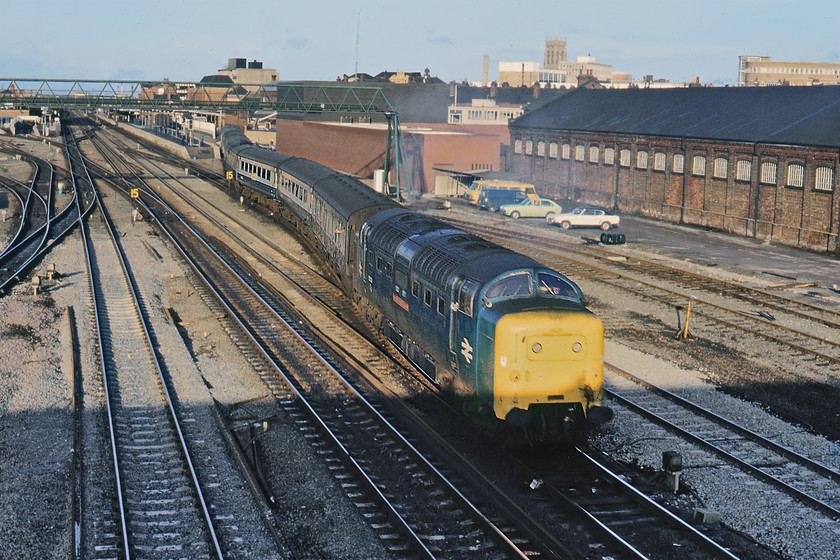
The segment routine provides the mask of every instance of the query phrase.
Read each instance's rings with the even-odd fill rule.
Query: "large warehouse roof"
[[[606,89],[600,90],[578,89],[522,116],[510,123],[510,129],[537,129],[628,134],[830,147],[840,147],[840,86],[774,87],[706,87],[663,89]]]

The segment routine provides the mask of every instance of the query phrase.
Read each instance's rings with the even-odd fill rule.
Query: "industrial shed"
[[[511,148],[507,151],[506,170],[533,182],[544,195],[612,207],[618,211],[684,224],[697,225],[815,250],[840,254],[838,243],[838,219],[840,212],[836,181],[840,151],[840,86],[808,86],[804,87],[750,87],[601,90],[578,89],[510,122]]]

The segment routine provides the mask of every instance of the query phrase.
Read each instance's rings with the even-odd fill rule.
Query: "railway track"
[[[110,438],[116,510],[111,510],[112,504],[98,504],[103,510],[81,509],[76,550],[84,550],[86,556],[107,558],[116,555],[121,557],[168,558],[178,555],[224,558],[223,554],[186,441],[180,415],[168,390],[164,369],[156,353],[138,291],[106,210],[100,206],[103,219],[81,227],[92,293],[92,313],[97,335]],[[68,148],[78,162],[83,160],[74,139],[68,135]],[[85,168],[74,169],[74,174],[89,177]],[[75,485],[85,493],[84,484]],[[84,503],[80,497],[75,503]]]
[[[780,492],[788,495],[814,510],[818,514],[840,521],[840,473],[816,460],[765,437],[671,392],[656,386],[618,367],[607,364],[606,368],[610,373],[608,394],[610,398],[703,450],[709,452]],[[703,461],[689,461],[697,464]]]
[[[90,206],[83,204],[78,208],[74,197],[69,196],[63,197],[64,206],[56,211],[55,180],[56,173],[53,166],[48,161],[30,156],[10,143],[1,143],[0,149],[13,154],[30,163],[34,170],[30,184],[26,185],[8,178],[0,178],[0,183],[16,197],[21,208],[19,227],[10,241],[0,254],[0,290],[5,290],[18,281],[78,222],[79,216],[89,211]]]
[[[546,486],[559,496],[564,496],[551,508],[543,508],[542,523],[553,526],[555,530],[568,533],[571,526],[558,526],[557,516],[559,510],[566,517],[571,509],[576,512],[580,523],[584,523],[583,518],[593,525],[588,529],[582,529],[583,533],[590,533],[583,539],[589,543],[601,542],[600,546],[607,550],[619,550],[628,557],[659,557],[672,557],[659,555],[659,551],[650,550],[644,553],[634,547],[631,541],[650,540],[651,525],[664,525],[669,539],[678,541],[689,549],[696,547],[713,557],[730,558],[736,557],[676,517],[657,507],[639,494],[621,484],[619,477],[602,470],[596,476],[591,473],[596,468],[590,459],[581,463],[588,465],[580,468],[588,472],[584,478],[592,493],[591,484],[594,479],[602,481],[597,492],[597,500],[580,492],[581,480],[577,480],[577,485],[568,477],[564,489],[560,490],[559,474],[552,475],[557,480]],[[289,392],[288,388],[280,391],[274,387],[272,390],[280,401],[296,408],[299,394],[285,395],[283,391]],[[301,417],[298,421],[316,438],[316,432]],[[214,219],[218,227],[228,230],[232,229],[226,218],[226,225],[219,227],[220,219]],[[247,353],[248,345],[247,341],[239,341],[243,349]],[[251,282],[255,282],[262,274],[251,274]],[[218,314],[227,315],[233,312],[223,308]],[[579,495],[580,504],[568,496]],[[263,370],[271,369],[256,362],[257,367]],[[291,410],[287,413],[294,418],[300,417]],[[542,527],[540,522],[533,520],[529,523]],[[319,384],[329,385],[329,381],[318,381]],[[529,501],[527,496],[520,496],[520,500]],[[300,318],[290,320],[292,324],[299,322]],[[236,326],[230,326],[231,333],[236,331]],[[267,384],[271,386],[276,384],[267,379]],[[225,284],[224,292],[232,290]],[[237,228],[243,227],[243,224],[236,222]],[[552,532],[542,529],[547,536]],[[315,386],[307,381],[306,386]],[[612,507],[603,507],[609,503]],[[244,248],[247,244],[239,243]],[[179,189],[185,186],[182,182]],[[233,216],[227,216],[233,221]],[[510,498],[495,498],[498,500]],[[344,402],[343,407],[349,406]],[[216,290],[223,289],[217,286]],[[617,526],[623,529],[616,530]]]

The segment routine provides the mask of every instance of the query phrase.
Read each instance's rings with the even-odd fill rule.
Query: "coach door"
[[[450,349],[452,360],[456,365],[456,370],[461,380],[470,386],[474,386],[476,381],[477,361],[476,351],[477,341],[475,322],[474,316],[475,312],[474,307],[475,299],[480,287],[479,283],[466,277],[459,276],[454,280],[450,301]]]

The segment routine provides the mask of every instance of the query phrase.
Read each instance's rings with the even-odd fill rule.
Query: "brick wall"
[[[813,250],[840,253],[838,241],[838,223],[840,216],[840,199],[838,195],[838,149],[593,133],[543,130],[513,129],[504,168],[537,185],[539,192],[547,196],[603,206],[622,212],[673,222],[701,226],[746,236],[770,240]],[[829,190],[815,188],[818,168],[828,169],[833,176]],[[761,165],[766,162],[776,164],[776,183],[761,182]],[[802,186],[789,185],[790,165],[802,166]],[[675,156],[684,156],[683,172],[675,169]],[[614,150],[614,161],[610,165],[605,159],[607,149]],[[590,161],[591,147],[598,147],[597,162]],[[536,147],[542,141],[546,147],[540,156]],[[695,167],[696,158],[705,165],[702,171]],[[563,145],[568,145],[568,158],[564,152]],[[552,143],[556,146],[556,156],[552,154]],[[584,160],[578,160],[581,146]],[[528,140],[533,148],[527,153]]]

